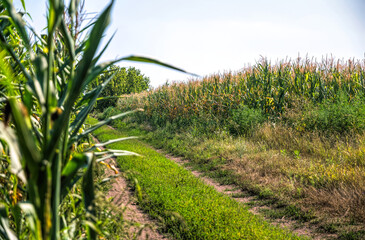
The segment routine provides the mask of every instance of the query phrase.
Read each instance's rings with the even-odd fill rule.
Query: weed
[[[339,238],[337,239],[344,240],[360,240],[364,239],[365,233],[365,231],[358,231],[354,232],[350,232],[341,234]]]

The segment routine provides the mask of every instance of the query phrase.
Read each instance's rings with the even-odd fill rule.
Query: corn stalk
[[[95,88],[91,89],[90,85],[97,76],[114,63],[124,60],[154,63],[181,71],[184,71],[156,60],[137,56],[131,56],[99,64],[101,54],[96,54],[109,23],[113,0],[88,28],[89,32],[83,39],[79,39],[75,24],[79,5],[77,0],[71,0],[66,11],[64,2],[60,0],[48,0],[47,33],[40,36],[26,25],[21,14],[16,12],[11,0],[2,0],[0,6],[1,15],[0,22],[0,55],[2,59],[0,66],[0,107],[4,109],[0,124],[0,143],[2,160],[9,162],[11,171],[15,177],[14,192],[19,188],[23,189],[23,197],[15,201],[4,202],[0,207],[0,237],[7,239],[17,239],[25,237],[32,239],[60,239],[60,231],[68,226],[60,222],[60,205],[78,181],[82,179],[83,204],[86,211],[85,223],[87,239],[96,239],[97,231],[94,202],[93,165],[96,159],[93,148],[80,152],[74,151],[90,133],[99,127],[136,111],[130,111],[110,118],[86,129],[84,123],[101,93],[111,78],[107,79]],[[26,224],[29,228],[27,235],[22,234]],[[36,40],[31,40],[30,33],[35,36]],[[125,151],[124,155],[133,154]],[[64,12],[68,13],[67,19]],[[106,45],[101,52],[105,51]]]

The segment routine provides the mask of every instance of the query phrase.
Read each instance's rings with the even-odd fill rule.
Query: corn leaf
[[[80,134],[75,137],[77,141],[79,139],[80,139],[88,134],[92,133],[94,131],[102,126],[103,126],[110,123],[112,121],[123,117],[127,115],[141,110],[137,109],[139,110],[135,110],[129,111],[115,115],[103,121],[102,121],[87,129],[81,134]]]
[[[12,20],[21,38],[25,45],[25,46],[31,55],[32,57],[32,51],[28,34],[25,28],[25,23],[23,19],[22,20],[22,15],[19,13],[17,13],[12,3],[12,1],[6,0],[2,1],[2,2],[5,6],[7,10],[11,20]]]
[[[82,175],[77,175],[78,171],[81,169],[87,168],[91,163],[92,165],[93,154],[89,153],[85,154],[75,154],[72,158],[72,159],[68,161],[66,165],[63,169],[61,175],[61,199],[63,199],[67,194],[67,193],[73,186],[81,176]]]
[[[10,157],[10,171],[14,174],[18,176],[24,183],[28,183],[27,182],[23,168],[21,162],[21,155],[20,151],[19,146],[17,143],[17,139],[15,134],[13,130],[9,127],[5,126],[3,122],[0,122],[0,139],[6,140],[5,141],[9,147]]]
[[[95,200],[94,187],[93,166],[93,160],[88,166],[88,167],[83,177],[82,186],[84,205],[85,208],[87,212],[86,219],[86,221],[90,221],[94,226],[96,222],[95,220],[96,212],[94,200]],[[96,237],[97,233],[95,229],[89,226],[87,227],[88,233],[88,239],[94,240]],[[93,156],[90,152],[88,155],[92,158],[93,158]]]
[[[82,109],[71,124],[70,127],[69,132],[73,132],[72,133],[70,138],[73,139],[78,132],[80,128],[85,121],[88,115],[92,110],[95,103],[100,94],[104,89],[109,82],[111,81],[115,74],[112,74],[110,78],[105,81],[105,82],[98,86],[92,94],[85,95],[83,99],[80,101],[85,101],[89,100],[87,105]],[[70,144],[72,144],[72,141],[70,141]]]
[[[18,239],[15,234],[11,229],[9,224],[8,213],[8,208],[5,206],[1,204],[0,207],[0,237],[1,235],[3,239],[16,240]]]
[[[40,226],[40,221],[38,220],[36,212],[34,207],[32,204],[24,202],[18,204],[18,207],[24,215],[27,223],[28,224],[33,236],[34,236],[34,239],[42,239],[41,235]]]
[[[141,56],[138,56],[132,55],[130,56],[121,58],[120,60],[125,60],[138,62],[151,63],[163,66],[169,68],[185,73],[198,77],[200,77],[199,75],[192,73],[190,73],[180,68],[178,68],[169,64],[165,63],[159,61],[154,59]]]
[[[128,140],[132,139],[136,139],[139,137],[133,136],[129,137],[125,137],[111,140],[106,141],[108,142],[100,143],[96,143],[95,145],[85,151],[92,151],[99,147],[103,147],[109,144],[116,143],[116,142]]]
[[[41,160],[41,156],[33,134],[32,131],[31,121],[29,116],[24,110],[25,107],[20,104],[15,98],[9,98],[9,102],[16,130],[17,138],[19,145],[20,150],[23,160],[24,158],[25,163],[31,172],[35,176],[37,176],[39,170],[38,168],[38,164]]]

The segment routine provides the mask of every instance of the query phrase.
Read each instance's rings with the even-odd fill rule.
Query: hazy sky
[[[231,70],[236,71],[249,64],[253,65],[261,56],[269,58],[273,61],[300,56],[316,57],[319,61],[324,56],[332,54],[336,58],[346,59],[351,58],[363,59],[365,51],[365,19],[362,15],[365,9],[365,1],[359,0],[248,0],[153,0],[116,0],[113,11],[112,20],[106,38],[116,32],[115,37],[104,56],[103,60],[111,60],[119,57],[135,54],[151,57],[171,64],[202,76]],[[131,62],[121,62],[119,66],[135,66],[151,79],[151,85],[156,87],[168,81],[182,81],[192,77],[159,66],[148,64],[139,64]],[[45,15],[46,1],[38,0],[26,0],[26,6],[33,19],[32,25],[40,31],[45,25]],[[86,0],[86,11],[91,12],[99,12],[107,5],[109,1]]]

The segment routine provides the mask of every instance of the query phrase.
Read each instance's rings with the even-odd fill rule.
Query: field
[[[299,208],[297,215],[318,225],[319,229],[342,234],[351,233],[362,235],[365,212],[364,192],[365,188],[365,145],[364,140],[365,118],[364,91],[365,84],[364,62],[351,60],[345,62],[328,59],[316,62],[305,59],[272,64],[265,59],[255,65],[240,72],[208,76],[201,80],[192,80],[187,83],[173,83],[145,93],[130,95],[120,100],[117,108],[108,108],[100,117],[111,115],[119,111],[140,108],[145,110],[124,121],[116,121],[115,127],[136,126],[148,132],[146,141],[158,147],[190,160],[193,166],[211,176],[218,178],[223,183],[234,183],[249,191]]]
[[[0,1],[0,142],[0,239],[133,239],[141,235],[129,231],[129,227],[139,232],[138,224],[132,223],[124,218],[125,207],[115,207],[107,196],[114,178],[125,177],[132,189],[139,207],[159,224],[159,232],[172,239],[300,239],[308,237],[335,239],[365,239],[365,61],[325,59],[319,62],[308,59],[299,59],[274,63],[264,59],[252,66],[233,73],[216,74],[184,83],[173,83],[146,91],[150,79],[134,68],[125,69],[114,65],[120,61],[132,61],[156,64],[182,72],[186,71],[154,59],[132,55],[108,62],[99,62],[110,41],[101,46],[115,1],[111,1],[101,13],[85,26],[82,22],[85,16],[82,1],[70,1],[67,7],[62,0],[51,0],[47,8],[47,25],[40,35],[24,21],[28,15],[24,0],[20,1],[22,11],[17,12],[11,0]],[[221,192],[204,181],[211,178],[241,191],[235,196]],[[179,165],[160,153],[161,149],[169,154],[185,159],[187,167]],[[297,235],[291,230],[304,227],[315,233]],[[243,204],[236,201],[240,194],[255,200]],[[121,174],[114,165],[106,162],[112,158],[117,159]],[[286,221],[288,228],[275,226],[278,219]],[[107,168],[116,174],[106,177],[103,171]],[[102,142],[94,141],[95,136]]]

